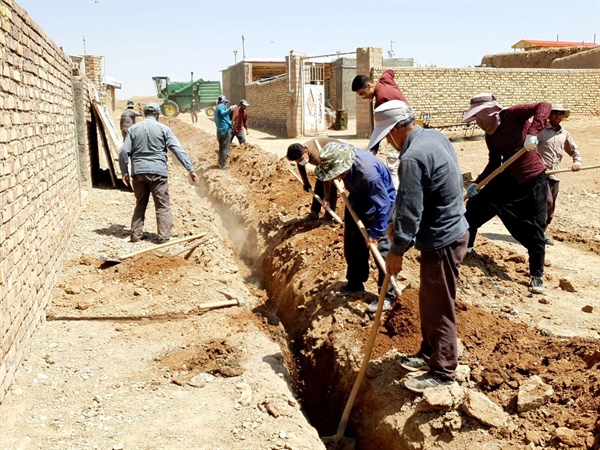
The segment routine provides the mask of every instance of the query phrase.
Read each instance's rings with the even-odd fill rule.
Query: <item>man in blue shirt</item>
[[[119,162],[124,181],[132,186],[136,200],[131,226],[131,242],[138,242],[142,236],[146,208],[151,194],[153,198],[155,206],[159,243],[167,242],[171,239],[172,221],[168,188],[167,149],[173,153],[189,173],[192,183],[198,180],[191,160],[170,128],[158,122],[160,108],[158,104],[151,102],[144,107],[144,120],[128,129],[124,143],[120,150],[119,157]]]
[[[219,143],[218,160],[219,169],[227,170],[230,168],[226,163],[231,147],[231,134],[232,130],[231,113],[236,107],[235,105],[229,108],[227,107],[228,101],[224,95],[218,96],[218,105],[215,111],[215,121],[217,132],[217,138]]]
[[[462,177],[455,151],[448,139],[437,130],[425,130],[416,125],[412,109],[407,103],[397,100],[392,100],[376,108],[374,114],[375,127],[369,143],[369,149],[384,138],[400,153],[399,186],[395,205],[388,230],[392,243],[386,259],[387,271],[393,276],[402,270],[403,256],[413,245],[421,251],[419,303],[422,337],[421,349],[416,355],[402,358],[399,365],[410,371],[429,370],[425,374],[404,380],[405,387],[415,392],[421,392],[430,387],[453,385],[458,361],[457,334],[455,309],[456,287],[460,264],[466,253],[469,233],[462,194],[463,190]]]
[[[390,173],[384,163],[373,155],[348,144],[340,142],[330,142],[323,147],[320,153],[320,163],[315,169],[315,174],[320,181],[327,181],[337,179],[342,180],[348,192],[351,206],[366,228],[368,236],[368,244],[375,244],[384,259],[389,249],[390,242],[386,232],[388,219],[396,197],[396,192],[393,185]],[[344,222],[344,253],[347,264],[347,284],[337,294],[344,297],[362,293],[369,274],[369,248],[358,227],[347,208],[346,207]],[[384,304],[384,310],[389,310],[395,297],[392,285],[389,283]],[[379,268],[378,286],[380,290],[386,274]],[[376,312],[377,300],[369,305],[368,312]]]

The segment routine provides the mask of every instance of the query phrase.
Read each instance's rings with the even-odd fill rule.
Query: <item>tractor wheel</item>
[[[177,103],[173,101],[169,100],[161,106],[162,114],[168,117],[175,117],[179,115],[180,111],[180,109]]]
[[[215,108],[211,106],[205,109],[205,112],[208,117],[213,117],[215,113]]]

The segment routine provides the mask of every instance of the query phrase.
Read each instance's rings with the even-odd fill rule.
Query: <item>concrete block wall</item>
[[[417,114],[422,113],[432,113],[432,124],[441,124],[461,121],[464,112],[468,109],[470,97],[481,92],[489,92],[495,95],[499,102],[505,106],[543,101],[560,102],[571,111],[571,115],[600,115],[600,70],[566,69],[524,69],[470,68],[456,69],[450,68],[394,68],[396,82]],[[385,69],[377,67],[373,69],[373,79],[379,78]]]
[[[259,129],[266,129],[280,135],[285,135],[287,129],[286,124],[288,105],[288,88],[287,77],[280,77],[280,78],[262,83],[256,82],[246,85],[246,99],[251,106],[248,109],[248,118],[250,130],[254,128]]]
[[[0,244],[0,403],[5,396],[37,326],[44,320],[54,285],[76,221],[81,209],[73,104],[73,89],[71,79],[71,61],[28,15],[25,10],[12,0],[0,0]]]

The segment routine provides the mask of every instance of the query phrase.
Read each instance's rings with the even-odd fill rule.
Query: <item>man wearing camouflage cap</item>
[[[171,238],[172,222],[168,186],[167,150],[173,152],[189,174],[192,182],[196,182],[198,178],[189,157],[170,128],[158,122],[160,108],[158,104],[151,102],[144,107],[144,120],[130,128],[124,143],[120,150],[119,162],[124,181],[132,186],[136,200],[131,226],[131,242],[138,242],[142,237],[145,214],[150,195],[152,195],[155,206],[157,225],[158,243],[168,242]]]
[[[404,255],[413,245],[421,252],[419,302],[422,337],[421,350],[415,355],[402,358],[399,364],[408,371],[429,370],[425,374],[404,380],[406,388],[416,392],[423,392],[426,388],[454,384],[455,371],[458,361],[457,332],[455,312],[456,287],[460,264],[466,253],[468,237],[468,224],[465,218],[465,208],[462,196],[462,176],[454,149],[448,139],[437,130],[426,130],[416,125],[413,111],[407,103],[394,99],[376,108],[374,114],[375,127],[368,146],[370,148],[385,138],[400,153],[399,186],[393,214],[390,221],[389,232],[392,242],[386,260],[387,271],[392,275],[398,274],[402,269]]]
[[[327,181],[337,179],[342,180],[349,193],[350,204],[366,228],[368,236],[368,244],[375,244],[384,259],[389,249],[389,239],[386,233],[387,222],[395,200],[396,194],[389,171],[382,161],[369,153],[342,142],[332,142],[325,145],[320,152],[320,163],[315,169],[315,174],[320,181]],[[369,248],[357,225],[346,207],[344,222],[344,254],[347,264],[347,285],[338,292],[339,296],[350,296],[354,294],[362,294],[369,275]],[[390,309],[395,296],[391,283],[387,289],[384,306],[385,311]],[[385,274],[379,267],[378,288],[381,289]],[[368,312],[376,312],[377,300],[368,306]]]

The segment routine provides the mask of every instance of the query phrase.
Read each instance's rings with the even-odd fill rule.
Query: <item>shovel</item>
[[[109,267],[113,265],[121,263],[124,260],[140,254],[174,245],[176,244],[193,240],[200,238],[206,235],[208,233],[203,233],[194,235],[174,240],[145,249],[130,253],[117,258],[107,258],[101,256],[97,258],[104,262],[105,267]]]
[[[354,448],[354,440],[350,438],[346,438],[342,441],[349,417],[354,403],[369,363],[376,338],[383,309],[383,306],[388,285],[392,279],[390,274],[387,272],[379,294],[379,298],[375,315],[373,321],[371,332],[359,371],[346,404],[335,436],[321,437],[323,443],[328,444],[328,448],[332,449],[345,449]]]
[[[578,172],[578,171],[574,171],[571,169],[557,169],[559,170],[555,170],[545,171],[546,175],[550,175],[554,174],[563,173],[573,172],[574,173]],[[594,169],[600,168],[600,165],[590,165],[592,166],[588,166],[580,167],[579,171]]]
[[[503,164],[497,168],[479,183],[476,185],[476,189],[479,190],[483,188],[486,185],[494,178],[503,171],[514,162],[528,150],[526,148],[522,148],[519,150]],[[468,194],[465,194],[463,198],[465,201],[469,199]]]
[[[342,220],[331,208],[327,207],[326,210],[331,216],[334,220],[340,224],[344,224]],[[323,205],[323,201],[311,188],[310,191],[309,191],[318,202],[322,205]],[[288,169],[293,176],[299,181],[303,183],[302,179],[297,175],[295,171],[288,167]]]

